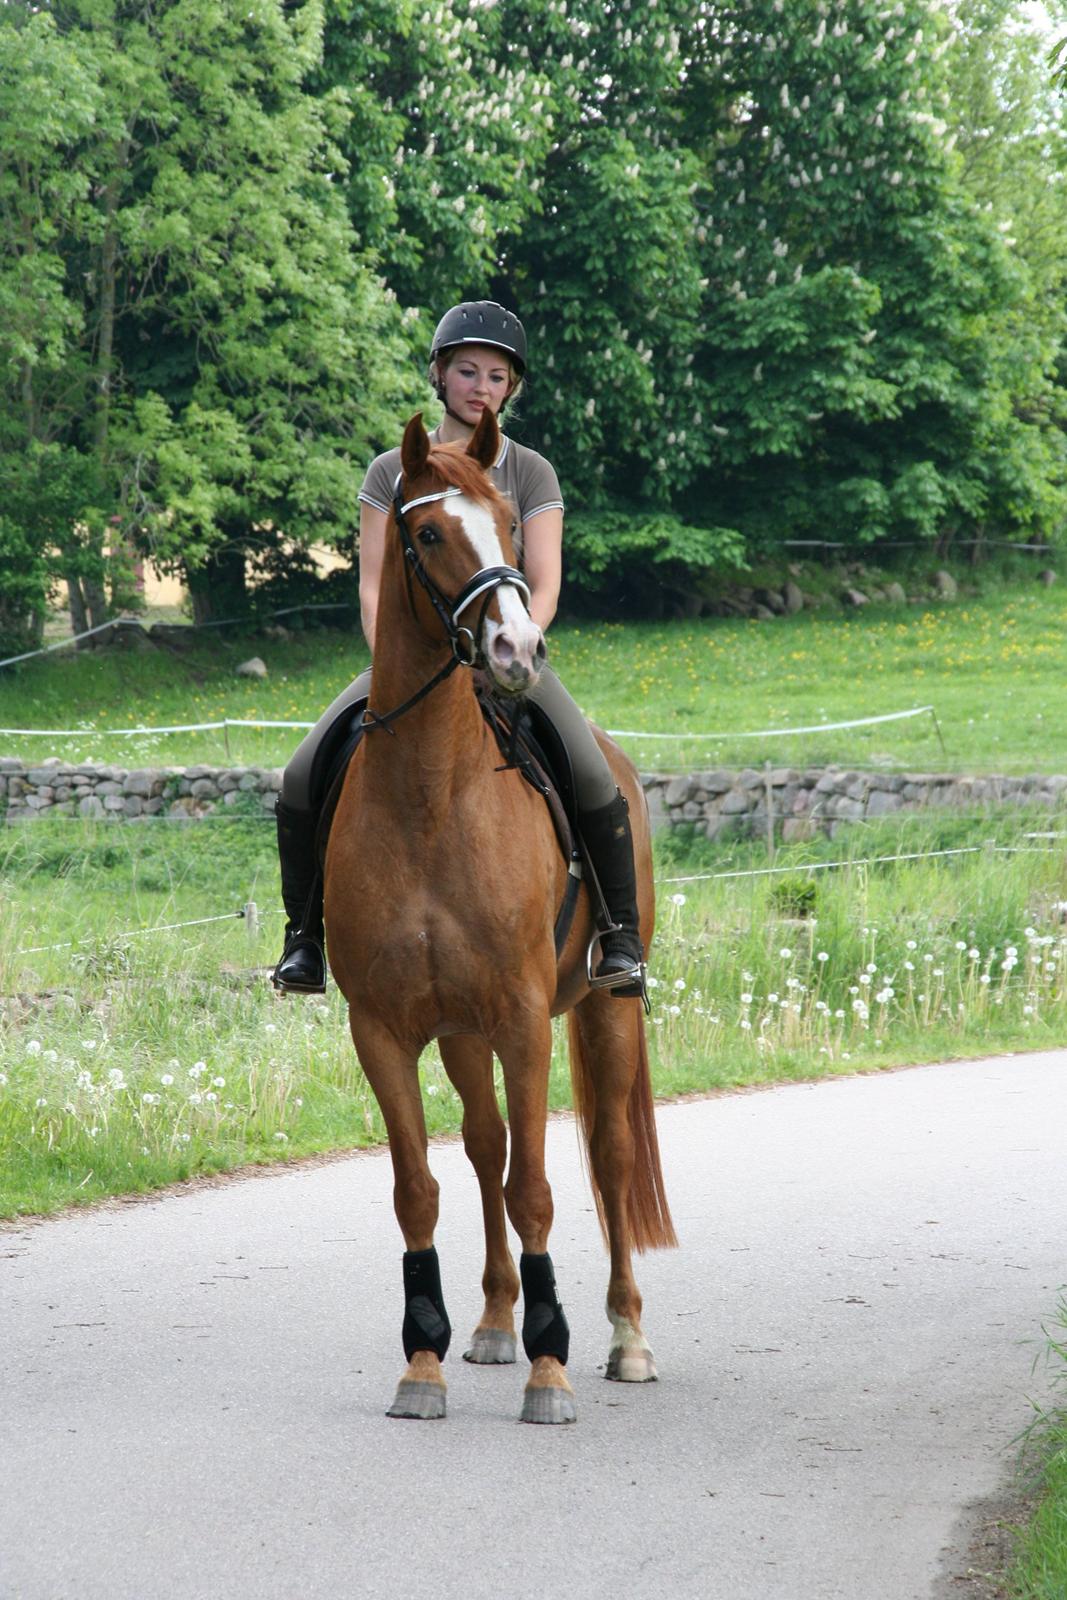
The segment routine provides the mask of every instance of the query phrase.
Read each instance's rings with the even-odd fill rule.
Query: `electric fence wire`
[[[915,852],[868,858],[846,858],[839,861],[802,863],[758,869],[741,869],[657,879],[659,885],[666,886],[725,879],[759,878],[777,874],[814,872],[828,869],[879,865],[967,855],[976,853],[1001,854],[1033,853],[1046,855],[1058,853],[1052,848],[1036,846],[1003,846],[990,841],[978,845],[923,852]],[[251,906],[247,905],[235,911],[176,923],[155,925],[140,929],[122,930],[109,936],[116,941],[221,922],[248,918]],[[28,955],[66,949],[88,942],[88,938],[15,950],[15,955]],[[261,912],[255,909],[254,916],[285,914],[280,908]]]

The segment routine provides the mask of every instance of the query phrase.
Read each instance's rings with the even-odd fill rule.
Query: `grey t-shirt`
[[[510,502],[515,509],[518,525],[515,535],[516,559],[522,564],[522,525],[540,512],[550,509],[564,509],[556,471],[545,458],[535,451],[501,435],[500,451],[489,473],[494,485]],[[358,498],[386,514],[391,510],[396,479],[401,469],[400,448],[396,447],[376,457],[369,467]]]

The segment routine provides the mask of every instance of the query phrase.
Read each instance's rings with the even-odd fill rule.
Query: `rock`
[[[721,816],[730,816],[745,813],[749,810],[749,799],[747,795],[736,789],[731,789],[722,799],[719,810]]]
[[[199,800],[207,798],[213,799],[217,797],[218,791],[216,783],[210,778],[202,778],[195,780],[190,786],[190,795]]]
[[[752,619],[764,621],[769,620],[774,620],[776,613],[762,604],[756,604],[749,607],[747,615]]]
[[[1051,569],[1043,569],[1037,576],[1037,582],[1047,587],[1055,583],[1057,576],[1056,572]]]
[[[680,776],[671,780],[666,789],[664,797],[665,804],[669,807],[681,805],[690,798],[693,787],[692,779],[688,776]]]
[[[265,662],[259,657],[254,657],[236,666],[234,675],[257,679],[265,679],[269,675]]]
[[[90,795],[79,801],[77,806],[78,814],[84,817],[95,818],[102,818],[105,814],[104,802],[94,795]]]
[[[782,598],[786,614],[793,615],[801,611],[804,607],[804,594],[792,577],[785,584],[782,591]]]
[[[942,599],[956,599],[958,592],[958,585],[953,575],[943,569],[935,573],[933,580],[933,585],[936,592]]]
[[[858,608],[869,604],[869,597],[863,592],[854,588],[847,588],[842,595],[842,599],[843,603],[854,608]]]
[[[287,628],[280,624],[272,623],[265,626],[262,631],[265,637],[280,642],[286,642],[290,640],[292,636]]]
[[[866,811],[867,817],[875,817],[885,815],[898,810],[903,806],[903,800],[899,794],[877,789],[870,791],[867,800]]]
[[[127,775],[124,787],[126,794],[144,799],[161,794],[164,786],[164,777],[157,771],[144,769],[132,771]]]
[[[781,593],[771,588],[762,588],[757,590],[756,597],[757,601],[775,614],[780,615],[785,614],[787,609],[785,601]]]
[[[887,602],[893,604],[902,605],[907,603],[907,595],[902,585],[895,581],[888,584],[885,588],[885,597]]]
[[[755,768],[746,767],[739,772],[736,782],[745,790],[755,790],[762,789],[764,784],[764,774]]]
[[[712,771],[702,772],[697,775],[697,786],[708,795],[721,794],[726,792],[733,786],[733,773],[721,769]]]

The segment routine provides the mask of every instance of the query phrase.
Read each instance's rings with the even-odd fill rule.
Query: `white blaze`
[[[504,583],[495,590],[501,622],[486,617],[484,646],[490,665],[494,658],[494,643],[502,636],[507,639],[514,654],[536,675],[533,658],[541,639],[541,630],[531,619],[520,592],[512,585]],[[481,568],[506,565],[493,514],[487,507],[463,495],[449,500],[448,511],[460,521]],[[484,598],[472,604],[465,616],[464,625],[472,627]]]

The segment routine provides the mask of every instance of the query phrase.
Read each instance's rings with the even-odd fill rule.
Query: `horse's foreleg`
[[[503,1067],[511,1136],[511,1154],[504,1193],[508,1214],[522,1244],[520,1271],[524,1299],[523,1344],[532,1366],[524,1395],[522,1421],[560,1424],[576,1420],[574,1397],[565,1371],[569,1348],[569,1329],[557,1294],[553,1267],[547,1248],[554,1209],[544,1163],[548,1079],[552,1040],[547,1004],[542,1015],[526,1012],[511,1038],[496,1045]]]
[[[402,1337],[408,1365],[398,1385],[389,1416],[431,1419],[445,1416],[446,1403],[441,1363],[449,1344],[451,1330],[443,1300],[437,1256],[433,1241],[438,1215],[438,1187],[427,1162],[427,1137],[418,1077],[417,1054],[402,1048],[391,1035],[350,1013],[350,1026],[359,1059],[380,1107],[386,1125],[394,1174],[394,1208],[406,1245],[403,1263],[405,1306]]]
[[[466,1152],[476,1174],[481,1193],[486,1245],[485,1266],[482,1281],[485,1308],[463,1359],[476,1364],[512,1364],[516,1358],[516,1339],[513,1310],[519,1288],[519,1277],[507,1242],[503,1182],[507,1151],[507,1132],[496,1101],[493,1079],[493,1056],[488,1042],[476,1036],[454,1035],[441,1038],[440,1049],[444,1066],[464,1105],[462,1132]]]
[[[641,1328],[642,1300],[632,1269],[633,1241],[629,1208],[635,1165],[635,1139],[630,1117],[631,1094],[640,1062],[640,1031],[644,1025],[638,1003],[624,1005],[602,991],[594,991],[575,1008],[572,1047],[580,1052],[579,1068],[592,1090],[593,1110],[587,1129],[591,1165],[610,1250],[610,1272],[606,1308],[613,1330],[605,1376],[620,1381],[639,1382],[656,1380],[657,1372],[651,1350]]]

